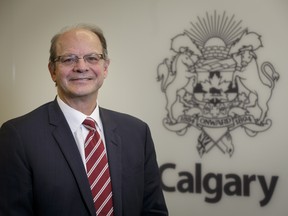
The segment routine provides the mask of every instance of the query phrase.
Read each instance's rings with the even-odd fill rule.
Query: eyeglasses
[[[69,55],[57,56],[54,62],[59,62],[65,66],[71,66],[76,64],[79,60],[79,59],[83,59],[86,63],[93,65],[97,64],[101,59],[104,59],[104,55],[102,54],[92,53],[94,54],[89,54],[84,56],[81,58],[76,55],[72,54]]]

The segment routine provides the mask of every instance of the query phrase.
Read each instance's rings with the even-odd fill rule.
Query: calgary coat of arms
[[[248,136],[255,136],[260,132],[265,131],[271,127],[272,121],[267,117],[269,109],[268,104],[279,76],[271,62],[266,61],[259,64],[257,58],[257,50],[263,47],[261,36],[254,32],[250,32],[247,28],[243,29],[240,25],[241,21],[235,22],[234,16],[229,18],[225,12],[219,16],[215,11],[213,15],[206,14],[206,18],[199,18],[195,23],[191,23],[192,27],[171,39],[171,57],[165,58],[157,67],[157,79],[161,84],[161,89],[166,97],[166,106],[167,116],[162,120],[165,128],[180,135],[184,135],[190,127],[195,128],[200,131],[197,142],[197,151],[201,157],[215,147],[231,156],[234,151],[233,139],[230,132],[238,128],[242,128]]]

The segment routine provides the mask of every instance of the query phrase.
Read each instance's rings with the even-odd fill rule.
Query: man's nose
[[[79,58],[75,63],[74,68],[75,71],[80,72],[84,72],[88,70],[89,69],[87,64],[86,62],[83,58]]]

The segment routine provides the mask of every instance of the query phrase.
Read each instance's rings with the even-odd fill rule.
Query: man
[[[168,215],[161,187],[160,179],[154,146],[148,126],[140,120],[130,116],[99,107],[97,100],[98,92],[107,75],[109,63],[106,41],[101,30],[96,27],[82,25],[63,30],[52,38],[50,52],[49,69],[52,79],[57,87],[57,96],[55,100],[44,105],[25,115],[6,122],[2,126],[0,130],[0,215],[26,216],[37,215],[57,216],[112,215],[116,216],[159,215]],[[96,150],[96,143],[104,146],[101,154],[106,162],[104,172],[107,177],[96,196],[94,190],[99,190],[97,180],[102,174],[90,174],[98,162],[88,166],[88,162]],[[107,192],[108,196],[99,201],[99,196],[110,188],[112,192]],[[96,122],[96,129],[84,124],[87,118],[94,127]],[[91,145],[95,149],[87,154],[86,146]],[[95,137],[100,133],[100,137],[94,142]],[[94,175],[94,181],[89,179]],[[100,202],[100,206],[97,206],[96,202]],[[98,161],[99,156],[94,160]],[[106,212],[101,212],[107,208]]]

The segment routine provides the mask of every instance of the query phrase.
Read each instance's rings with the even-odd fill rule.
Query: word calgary
[[[212,203],[216,203],[220,201],[222,197],[223,193],[229,196],[238,196],[249,197],[251,193],[251,189],[253,184],[258,184],[263,193],[263,198],[259,202],[260,206],[264,206],[268,204],[272,197],[279,177],[277,176],[273,176],[269,179],[262,175],[255,175],[257,174],[250,175],[246,174],[240,175],[233,173],[226,174],[218,173],[214,173],[210,172],[205,174],[202,173],[202,166],[199,162],[195,164],[195,172],[193,173],[186,171],[177,171],[176,164],[172,163],[164,163],[160,168],[162,183],[163,190],[167,192],[171,192],[190,193],[202,194],[203,190],[208,194],[205,198],[205,202]],[[176,176],[176,179],[174,183],[171,183],[171,179],[175,179]]]

